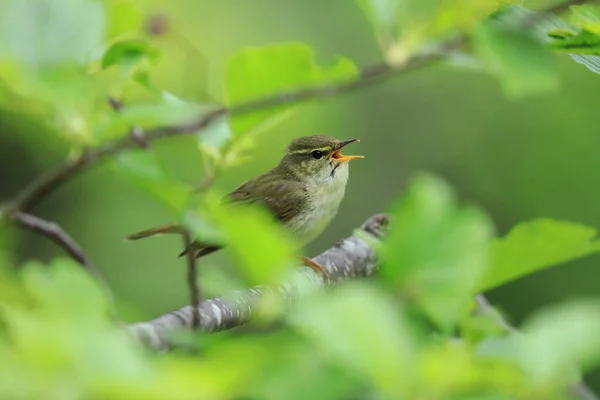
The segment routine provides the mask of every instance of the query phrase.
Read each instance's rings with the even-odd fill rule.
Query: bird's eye
[[[323,154],[322,152],[318,150],[313,150],[311,154],[314,159],[318,159],[322,158]]]

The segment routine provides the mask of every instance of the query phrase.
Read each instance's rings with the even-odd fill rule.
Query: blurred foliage
[[[537,203],[546,186],[532,179],[531,168],[510,160],[500,168],[516,168],[524,182],[505,181],[500,202],[487,192],[497,182],[477,169],[490,170],[488,153],[475,158],[478,166],[467,171],[444,171],[455,183],[433,173],[398,172],[414,153],[403,149],[403,132],[413,130],[411,115],[381,132],[376,116],[366,123],[344,109],[338,122],[326,126],[329,131],[366,131],[374,152],[364,161],[384,159],[383,169],[362,171],[363,195],[349,189],[350,210],[343,211],[345,227],[355,226],[389,199],[393,225],[383,243],[375,243],[382,255],[381,273],[372,279],[348,283],[302,298],[292,309],[277,309],[281,327],[259,333],[192,334],[183,350],[160,354],[145,349],[108,315],[109,304],[98,284],[77,264],[61,257],[25,262],[42,246],[4,226],[0,238],[0,399],[327,399],[350,398],[399,399],[568,399],[564,388],[600,364],[600,303],[596,297],[550,305],[526,318],[520,335],[504,331],[493,314],[477,313],[473,298],[480,291],[496,288],[534,273],[600,251],[594,228],[570,220],[583,207],[568,201],[570,213],[555,211]],[[566,53],[598,74],[600,14],[593,6],[572,7],[565,19],[535,13],[520,5],[490,0],[359,0],[350,5],[328,4],[313,17],[329,19],[340,8],[339,20],[361,33],[331,52],[309,44],[317,35],[290,38],[284,34],[273,44],[251,34],[240,51],[221,50],[228,37],[197,37],[200,25],[221,23],[189,12],[206,6],[193,1],[92,0],[6,0],[0,3],[0,120],[5,168],[18,175],[28,156],[45,169],[53,162],[155,126],[185,124],[223,104],[232,107],[301,88],[332,85],[360,79],[364,53],[375,59],[377,51],[354,52],[365,45],[369,23],[383,58],[395,68],[439,40],[459,34],[473,45],[445,63],[466,76],[460,83],[481,79],[481,73],[496,77],[507,99],[525,102],[528,96],[554,96],[564,79],[556,54]],[[181,222],[201,238],[226,243],[232,260],[215,262],[230,269],[204,268],[199,281],[211,291],[261,283],[276,284],[290,271],[298,247],[259,209],[226,211],[218,202],[226,188],[272,164],[287,140],[313,127],[316,100],[307,102],[300,114],[298,106],[275,106],[222,119],[193,134],[114,155],[103,168],[72,184],[69,198],[53,197],[58,214],[43,208],[75,235],[107,274],[118,296],[118,307],[127,320],[154,316],[182,300],[183,271],[157,256],[156,243],[125,251],[113,238],[151,223],[148,214]],[[432,115],[417,86],[426,84],[417,76],[404,101],[428,110],[418,116],[424,125],[448,118],[457,125],[440,123],[458,136],[427,146],[426,161],[444,150],[459,157],[481,141],[489,153],[504,136],[465,138],[483,113],[469,111],[468,118],[452,120],[450,114]],[[547,135],[544,139],[572,150],[561,165],[586,165],[573,149],[596,158],[596,146]],[[230,17],[227,25],[236,25],[235,16],[244,15],[241,30],[250,19],[266,20],[232,0],[209,5]],[[524,137],[516,147],[531,163],[549,151]],[[516,212],[509,224],[494,224],[503,205],[517,202],[524,212]],[[452,95],[437,112],[451,113],[469,97]],[[577,125],[582,106],[552,112]],[[393,100],[369,105],[375,114],[407,105]],[[194,193],[190,181],[199,179],[199,170],[212,185]],[[571,182],[573,177],[542,170],[548,181]],[[461,204],[464,194],[481,201],[485,207]],[[204,54],[221,54],[222,61],[208,66]],[[16,144],[28,146],[24,157],[9,149]],[[470,194],[460,179],[479,182]],[[432,161],[409,164],[446,170]],[[277,14],[280,4],[256,8]],[[518,223],[504,235],[503,231],[524,216],[536,218]],[[140,306],[131,305],[141,290],[145,292]],[[217,65],[222,72],[216,80],[209,71]],[[287,21],[271,20],[285,32]],[[587,139],[598,145],[595,128]],[[568,189],[554,194],[573,199]],[[435,91],[449,84],[434,80]],[[584,189],[594,186],[594,180],[585,178]],[[401,194],[399,188],[409,174],[411,178]],[[383,87],[398,96],[394,83]],[[240,36],[228,26],[222,34]],[[149,262],[160,264],[160,269],[146,268]],[[111,108],[108,97],[123,105]]]

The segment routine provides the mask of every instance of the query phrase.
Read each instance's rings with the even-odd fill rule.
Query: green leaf
[[[303,43],[287,43],[260,47],[248,48],[234,55],[227,64],[225,103],[230,106],[261,98],[278,93],[306,87],[320,86],[340,81],[350,80],[356,77],[358,73],[356,66],[349,59],[340,57],[336,63],[327,67],[322,67],[316,64],[313,49]],[[233,131],[237,136],[245,133],[290,107],[290,105],[282,105],[259,111],[230,118]]]
[[[107,50],[102,59],[102,67],[107,68],[113,65],[128,66],[138,63],[145,62],[153,63],[159,60],[161,54],[159,50],[148,42],[135,39],[125,40],[115,43]]]
[[[537,219],[516,225],[507,235],[492,242],[491,247],[492,263],[480,280],[478,287],[478,291],[485,291],[540,270],[596,252],[600,251],[600,241],[594,240],[596,236],[595,229],[576,223],[549,219]]]
[[[404,316],[399,303],[385,293],[363,284],[353,283],[343,286],[330,293],[326,292],[302,298],[298,309],[291,316],[292,323],[308,336],[316,347],[325,354],[330,356],[335,364],[344,366],[358,377],[365,377],[369,383],[377,388],[383,398],[404,398],[413,381],[415,369],[415,350],[416,345],[412,330]]]
[[[600,56],[574,54],[570,54],[570,55],[574,61],[587,67],[591,71],[595,73],[600,74]]]
[[[478,209],[472,206],[460,207],[456,204],[455,196],[451,188],[443,181],[429,174],[421,174],[412,180],[405,193],[391,211],[393,223],[385,241],[384,262],[381,269],[381,276],[395,286],[403,296],[413,301],[425,310],[431,318],[443,329],[451,329],[468,307],[475,288],[477,277],[488,264],[488,242],[492,235],[493,229],[490,219]]]
[[[579,377],[579,368],[588,369],[599,364],[600,359],[600,306],[596,301],[571,301],[539,312],[525,322],[522,327],[524,335],[513,337],[516,341],[518,350],[517,355],[522,367],[532,378],[535,383],[540,383],[561,385],[566,382],[571,382]]]
[[[125,177],[135,184],[148,192],[173,210],[178,212],[183,210],[188,203],[191,195],[191,190],[185,185],[177,180],[163,168],[155,154],[148,150],[137,150],[119,154],[113,158],[112,164],[119,176]]]
[[[493,20],[486,20],[476,31],[474,37],[474,44],[477,53],[492,74],[499,79],[504,91],[509,97],[517,98],[533,94],[542,93],[556,90],[559,86],[559,79],[554,59],[552,53],[548,50],[529,32],[514,28]]]

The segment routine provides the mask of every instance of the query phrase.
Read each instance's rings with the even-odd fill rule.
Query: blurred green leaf
[[[393,222],[390,231],[385,240],[384,262],[381,268],[381,277],[395,286],[402,296],[422,307],[434,322],[445,330],[450,330],[467,309],[475,289],[477,278],[486,267],[488,262],[488,248],[487,244],[493,233],[492,223],[486,215],[473,206],[458,207],[453,191],[446,183],[434,176],[427,174],[420,174],[411,181],[405,192],[391,210]]]
[[[493,394],[510,388],[514,392],[520,392],[519,387],[523,378],[516,367],[498,357],[492,358],[489,354],[484,357],[474,352],[472,347],[468,343],[458,340],[446,340],[436,346],[429,346],[419,357],[418,368],[422,377],[422,388],[420,392],[425,398],[439,398],[439,393],[450,393],[454,396],[441,398],[458,400],[469,399],[502,399],[506,400],[510,398],[493,396]],[[486,391],[490,396],[483,395]]]
[[[377,38],[388,61],[401,63],[421,45],[427,41],[457,31],[467,31],[471,29],[485,16],[497,8],[497,2],[493,0],[464,0],[460,2],[452,0],[355,0],[373,27]]]
[[[111,162],[118,176],[127,178],[135,184],[147,191],[156,198],[175,211],[181,212],[188,203],[191,193],[190,188],[180,182],[163,168],[155,154],[148,150],[136,150],[120,154],[114,157]]]
[[[104,309],[106,300],[100,297],[101,293],[93,281],[80,266],[69,260],[57,260],[47,267],[36,263],[25,266],[22,273],[28,295],[38,300],[35,306],[12,305],[2,304],[1,312],[10,334],[10,342],[0,336],[0,398],[21,398],[14,394],[24,395],[28,399],[103,398],[130,400],[143,398],[153,400],[169,398],[187,399],[204,398],[228,398],[244,392],[267,358],[267,348],[249,340],[217,342],[200,357],[193,358],[170,355],[158,358],[142,351],[140,344],[121,326],[115,326],[109,320]]]
[[[342,286],[330,293],[323,293],[304,298],[298,309],[291,316],[293,324],[306,334],[321,351],[331,356],[335,364],[342,365],[358,377],[363,377],[374,386],[382,398],[403,398],[410,388],[413,381],[416,345],[412,329],[403,315],[403,310],[395,300],[385,293],[363,284],[354,283]]]
[[[200,149],[204,155],[210,157],[213,161],[217,163],[221,161],[223,156],[221,150],[228,142],[232,135],[228,120],[224,118],[220,118],[196,133]],[[180,106],[184,109],[188,108],[199,114],[204,114],[210,112],[220,106],[207,104],[198,105],[184,100],[166,91],[162,91],[162,97],[166,104],[174,106]]]
[[[491,265],[481,277],[478,286],[478,291],[485,291],[539,270],[546,268],[596,252],[600,251],[600,241],[595,240],[597,230],[580,224],[564,221],[545,219],[537,219],[517,224],[505,237],[494,240],[491,245]]]
[[[553,91],[559,87],[559,77],[553,55],[528,31],[508,26],[504,23],[489,19],[481,24],[475,32],[474,41],[476,52],[486,65],[491,73],[499,79],[505,93],[512,98],[517,98],[529,95]]]
[[[354,394],[356,381],[355,375],[346,371],[330,359],[329,355],[324,353],[318,346],[314,346],[310,340],[289,340],[283,341],[273,352],[271,365],[261,373],[261,377],[256,383],[257,388],[250,398],[269,400],[304,400],[308,398],[312,400],[326,400],[348,398],[349,394]],[[275,347],[272,341],[268,345]],[[291,364],[289,360],[295,360]]]
[[[103,68],[108,68],[114,65],[118,67],[121,82],[124,84],[131,80],[133,80],[145,87],[152,90],[153,88],[148,76],[149,68],[160,59],[161,54],[158,48],[145,41],[134,39],[130,39],[114,43],[106,52],[103,57],[101,63]]]
[[[90,274],[90,273],[74,261],[67,259],[57,259],[47,266],[37,262],[30,262],[24,266],[22,277],[24,289],[29,293],[37,304],[47,310],[47,312],[61,317],[76,316],[80,318],[98,318],[105,319],[108,308],[108,301],[103,290]]]
[[[122,35],[139,29],[142,23],[142,11],[139,2],[135,0],[108,0],[106,3],[108,17],[108,23],[107,36],[110,38],[118,37]]]
[[[280,283],[288,274],[292,265],[301,266],[302,264],[297,259],[298,245],[290,234],[284,230],[281,224],[273,219],[272,214],[259,204],[241,205],[221,203],[220,197],[214,197],[207,193],[208,206],[207,211],[222,234],[228,251],[232,253],[239,264],[246,282],[251,285]]]
[[[557,306],[553,306],[537,313],[523,324],[522,328],[524,335],[514,337],[518,347],[517,356],[523,368],[533,379],[536,384],[541,383],[559,385],[579,379],[579,368],[586,369],[593,365],[597,365],[600,359],[600,305],[595,301],[572,301]]]
[[[406,2],[403,0],[356,0],[356,2],[365,15],[373,27],[376,35],[384,46],[393,42],[399,33],[398,19],[398,15],[401,8],[401,3]]]
[[[103,87],[91,78],[84,68],[87,63],[97,58],[103,44],[106,14],[103,2],[92,0],[7,0],[0,2],[0,81],[4,83],[10,92],[22,97],[22,101],[26,102],[37,115],[45,117],[45,121],[73,143],[90,145],[91,132],[96,116],[96,102]],[[13,100],[2,104],[9,108],[15,107]]]
[[[10,344],[14,379],[27,378],[31,398],[65,398],[65,391],[79,394],[90,393],[100,382],[146,378],[149,371],[143,359],[141,349],[124,330],[112,326],[107,315],[107,300],[102,291],[86,270],[72,260],[54,260],[49,266],[30,262],[22,271],[23,287],[36,302],[34,306],[12,305],[3,304],[2,312],[11,336]],[[0,390],[0,397],[5,398],[6,390],[3,384]]]
[[[94,134],[95,138],[99,143],[107,140],[121,137],[133,127],[137,127],[141,129],[155,128],[161,126],[176,126],[188,124],[202,117],[204,107],[200,105],[186,102],[176,103],[166,100],[160,102],[134,103],[129,104],[117,113],[112,111],[108,114],[96,125]]]
[[[589,4],[582,5],[576,5],[569,7],[570,12],[569,21],[572,25],[578,27],[595,34],[600,35],[600,12],[596,6]]]
[[[89,59],[102,43],[104,36],[106,15],[104,6],[102,1],[87,0],[5,0],[0,3],[0,58],[19,61],[23,67],[33,71],[43,66],[52,65],[68,62],[83,62]]]
[[[322,85],[355,78],[358,72],[353,62],[346,58],[340,57],[336,63],[331,66],[323,67],[316,64],[313,49],[304,43],[285,43],[260,47],[248,48],[234,55],[227,64],[225,102],[229,106],[257,99],[277,93],[305,87]],[[240,135],[254,128],[289,107],[291,105],[283,105],[243,115],[235,116],[230,118],[232,128],[235,134]]]
[[[223,243],[226,239],[223,233],[215,224],[214,218],[211,218],[205,210],[195,210],[193,211],[186,211],[182,219],[184,223],[190,230],[200,241],[212,243]]]
[[[226,118],[220,118],[219,120],[212,123],[207,127],[197,132],[200,149],[206,154],[210,156],[216,161],[220,160],[222,156],[220,151],[232,136],[231,128]],[[165,103],[174,106],[181,106],[183,110],[188,109],[193,112],[195,112],[199,115],[209,113],[213,110],[219,107],[218,105],[204,104],[199,105],[182,99],[169,92],[163,91],[162,96]]]

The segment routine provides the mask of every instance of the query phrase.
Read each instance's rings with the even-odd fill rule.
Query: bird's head
[[[344,155],[340,152],[344,147],[351,143],[360,141],[357,139],[343,140],[339,140],[333,137],[324,135],[312,135],[298,138],[293,140],[287,147],[286,154],[279,164],[301,179],[316,182],[336,180],[338,178],[344,178],[346,181],[348,174],[348,162],[355,159],[365,158],[363,156],[353,155]]]

